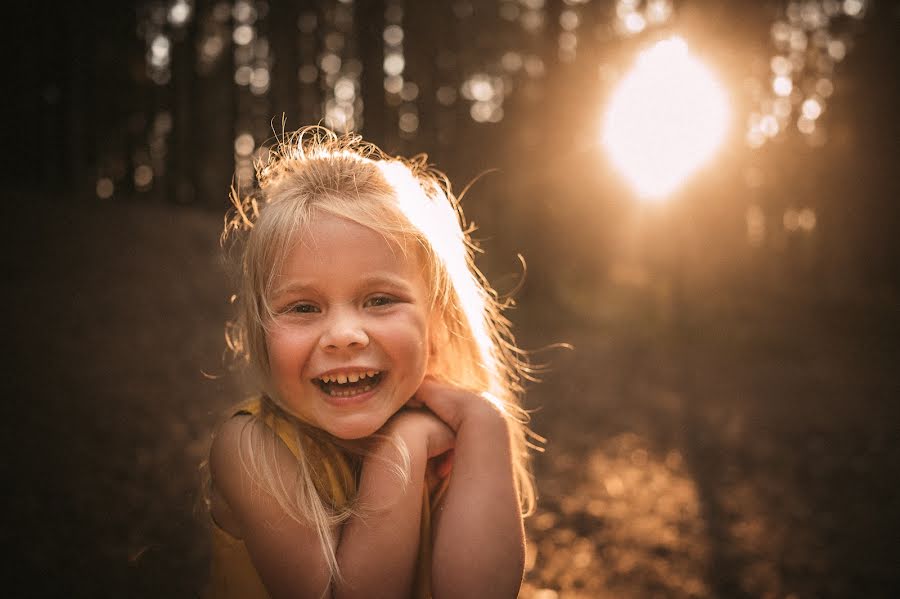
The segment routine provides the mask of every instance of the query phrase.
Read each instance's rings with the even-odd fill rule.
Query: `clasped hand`
[[[467,420],[477,417],[502,418],[494,405],[483,396],[448,384],[428,376],[412,398],[385,424],[386,432],[398,435],[404,440],[411,451],[424,451],[427,460],[426,481],[431,492],[452,472],[456,436]]]

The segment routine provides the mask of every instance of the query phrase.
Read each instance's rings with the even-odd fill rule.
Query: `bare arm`
[[[484,399],[476,395],[427,380],[415,396],[426,404],[456,432],[455,459],[448,489],[435,517],[435,535],[432,574],[434,599],[453,597],[466,598],[513,598],[517,596],[524,571],[524,534],[518,497],[515,489],[508,424],[500,413]]]
[[[452,432],[432,415],[422,413],[398,415],[383,432],[395,435],[405,443],[410,453],[410,483],[405,486],[383,461],[399,459],[395,445],[381,442],[364,462],[359,491],[362,504],[370,508],[363,522],[354,517],[344,525],[337,549],[338,564],[348,584],[336,585],[331,582],[327,564],[314,529],[289,517],[273,497],[254,481],[240,458],[238,448],[242,446],[244,455],[249,455],[250,439],[256,435],[269,444],[264,450],[272,456],[290,493],[297,489],[295,458],[280,439],[273,438],[265,426],[243,417],[233,418],[223,425],[213,445],[210,464],[214,484],[240,523],[242,535],[255,567],[272,597],[323,598],[376,597],[380,593],[386,597],[407,596],[412,583],[417,552],[425,465],[428,457],[428,431],[437,439],[432,445],[452,445]]]
[[[272,456],[289,493],[297,489],[296,472],[283,467],[296,460],[286,445],[278,439],[274,438],[266,427],[247,416],[237,416],[226,421],[219,429],[210,451],[210,469],[213,486],[225,501],[234,516],[254,566],[270,594],[275,598],[331,598],[331,590],[329,570],[314,529],[289,517],[274,498],[259,485],[242,459],[247,460],[252,448],[260,444],[267,455]]]
[[[338,559],[346,579],[345,587],[334,593],[335,598],[356,596],[393,598],[409,596],[413,582],[418,551],[423,489],[427,456],[426,440],[415,427],[422,424],[423,415],[404,414],[391,425],[390,431],[406,445],[410,460],[409,482],[405,485],[389,465],[403,463],[396,445],[386,440],[380,440],[373,454],[365,458],[360,481],[359,500],[365,519],[353,517],[344,527],[338,553]]]

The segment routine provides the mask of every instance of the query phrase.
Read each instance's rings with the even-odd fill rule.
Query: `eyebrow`
[[[402,277],[388,273],[378,272],[375,272],[364,275],[357,280],[360,287],[368,287],[384,285],[394,288],[398,288],[404,291],[411,291],[411,285]],[[319,293],[319,287],[307,280],[299,279],[290,282],[275,289],[272,294],[273,299],[286,294],[305,292]]]

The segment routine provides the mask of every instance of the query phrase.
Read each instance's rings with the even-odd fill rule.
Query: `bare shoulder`
[[[242,471],[246,470],[246,459],[242,460],[242,455],[246,458],[253,449],[253,444],[262,442],[267,436],[264,430],[265,426],[249,415],[236,415],[223,422],[219,427],[215,435],[210,451],[210,469],[214,484],[223,484],[228,487],[231,479],[242,475]]]
[[[221,424],[212,445],[209,460],[214,500],[217,496],[220,502],[218,515],[229,522],[220,522],[214,512],[213,517],[227,530],[231,528],[239,530],[252,561],[272,597],[289,596],[320,597],[329,584],[330,575],[318,535],[313,526],[287,508],[283,499],[303,495],[297,459],[279,437],[265,424],[250,416],[238,415]],[[276,497],[274,488],[283,491],[281,498]],[[263,468],[253,467],[257,461]]]
[[[289,490],[295,489],[299,483],[298,476],[299,468],[296,457],[279,437],[264,423],[249,415],[236,415],[223,423],[217,432],[210,450],[210,472],[214,489],[220,493],[232,511],[239,515],[244,512],[245,519],[264,507],[269,499],[273,499],[274,487]]]
[[[259,426],[250,416],[240,415],[231,418],[221,424],[215,436],[210,450],[209,465],[211,482],[209,498],[209,510],[214,523],[235,538],[243,539],[242,526],[230,504],[239,502],[239,496],[247,487],[243,480],[252,480],[252,475],[242,463],[242,456],[247,456],[248,448],[242,448],[240,443],[249,441],[246,435],[252,434],[255,426]]]

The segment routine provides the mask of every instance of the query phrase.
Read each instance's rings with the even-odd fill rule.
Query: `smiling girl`
[[[516,597],[525,563],[522,517],[533,509],[534,491],[528,468],[525,415],[519,405],[523,364],[497,300],[473,264],[467,231],[447,181],[420,160],[390,158],[355,136],[340,136],[316,126],[289,135],[258,168],[259,191],[248,197],[233,197],[235,209],[223,237],[236,242],[240,259],[239,317],[229,332],[230,345],[245,362],[259,395],[232,410],[214,438],[209,459],[208,500],[213,534],[209,597]]]

